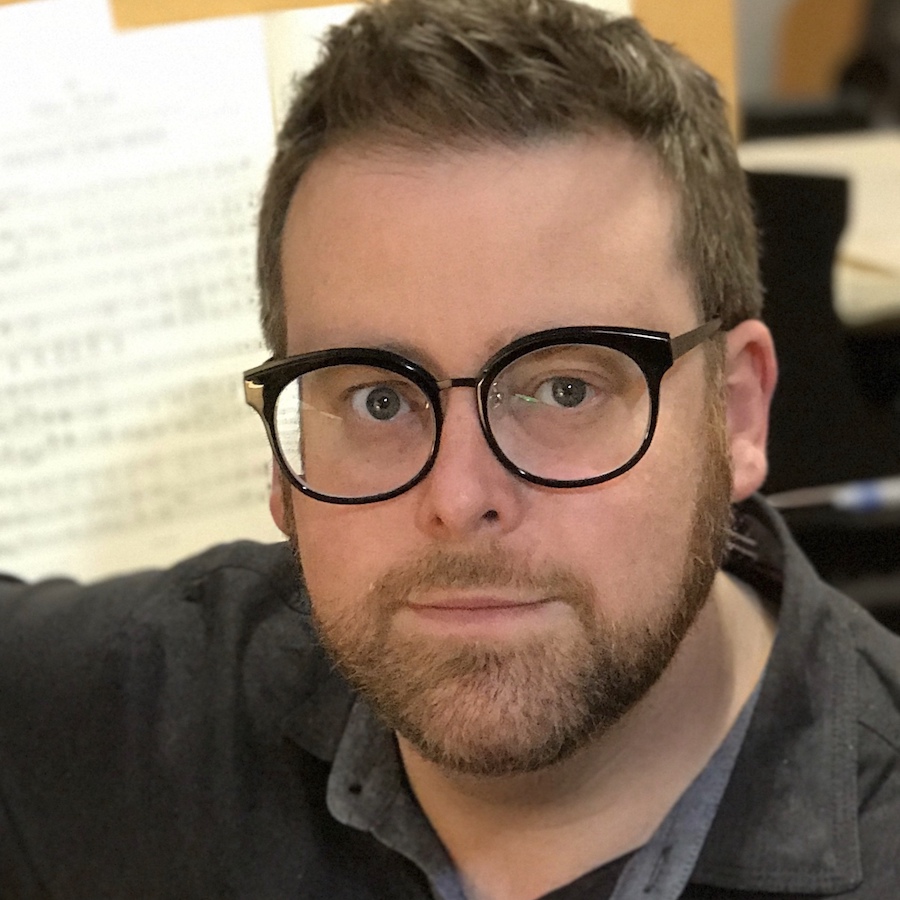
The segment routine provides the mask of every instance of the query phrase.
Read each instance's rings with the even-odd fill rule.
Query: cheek
[[[650,501],[624,492],[620,500],[583,512],[569,534],[558,534],[557,548],[572,566],[590,578],[596,587],[598,600],[607,616],[616,619],[641,611],[648,611],[671,593],[671,587],[678,584],[691,533],[689,508],[669,509],[657,504],[658,494]]]
[[[391,528],[382,520],[374,506],[343,506],[328,504],[295,494],[293,505],[297,540],[306,583],[315,604],[341,604],[357,602],[390,563],[386,541],[390,542]]]
[[[604,614],[612,620],[643,615],[667,603],[679,587],[691,541],[695,503],[699,493],[700,461],[694,452],[655,453],[652,448],[635,469],[611,483],[556,499],[553,511],[547,519],[555,524],[545,533],[554,536],[547,550],[589,578],[596,585],[598,602]]]

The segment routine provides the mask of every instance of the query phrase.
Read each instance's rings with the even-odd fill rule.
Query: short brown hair
[[[569,0],[375,0],[328,34],[319,63],[297,84],[297,93],[280,132],[261,205],[257,262],[263,332],[274,355],[285,355],[286,345],[281,276],[281,238],[288,207],[297,183],[313,160],[327,148],[352,142],[416,148],[514,145],[530,139],[621,130],[652,148],[679,196],[680,216],[677,250],[694,283],[699,307],[705,317],[722,317],[725,329],[760,314],[762,304],[755,229],[746,186],[726,119],[723,102],[713,78],[669,45],[652,39],[634,18],[617,18]]]

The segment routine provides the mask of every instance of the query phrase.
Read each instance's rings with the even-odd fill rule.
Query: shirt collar
[[[407,782],[394,735],[382,726],[365,700],[356,699],[335,756],[327,790],[327,804],[332,815],[342,823],[371,833],[381,842],[414,862],[430,881],[435,896],[447,900],[466,900],[460,879],[446,851],[417,802]]]

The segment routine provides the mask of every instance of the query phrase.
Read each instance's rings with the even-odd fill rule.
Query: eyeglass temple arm
[[[670,344],[673,361],[677,359],[715,334],[720,330],[722,322],[718,317],[703,324],[692,330],[671,339]]]

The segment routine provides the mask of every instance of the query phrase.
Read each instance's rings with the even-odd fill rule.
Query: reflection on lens
[[[628,355],[606,347],[572,344],[540,349],[517,359],[498,374],[491,387],[487,411],[489,427],[503,454],[517,467],[537,477],[563,481],[596,478],[624,466],[640,451],[649,427],[651,408],[649,389],[641,367]]]
[[[276,405],[275,420],[278,443],[289,467],[297,479],[316,492],[338,498],[360,498],[394,491],[416,477],[429,460],[435,442],[436,426],[433,410],[427,396],[417,385],[395,372],[364,365],[335,365],[314,370],[295,379],[281,392]]]

